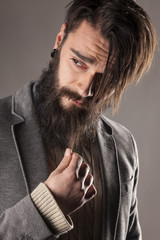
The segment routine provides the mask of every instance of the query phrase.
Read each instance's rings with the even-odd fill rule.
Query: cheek
[[[62,87],[71,87],[72,89],[72,85],[76,82],[76,74],[73,70],[70,65],[63,62],[61,62],[59,66],[58,76],[59,82],[59,86]]]

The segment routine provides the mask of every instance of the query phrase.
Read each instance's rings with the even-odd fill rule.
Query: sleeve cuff
[[[31,198],[37,208],[46,222],[53,231],[55,235],[59,236],[60,235],[71,230],[73,227],[73,223],[70,217],[68,215],[67,219],[61,210],[53,196],[47,187],[44,183],[40,183],[33,191],[31,194]]]

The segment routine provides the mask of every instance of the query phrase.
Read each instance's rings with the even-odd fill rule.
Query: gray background
[[[1,75],[0,82],[0,97],[4,97],[11,94],[18,88],[22,86],[28,81],[38,79],[42,69],[46,67],[50,57],[50,50],[52,49],[56,35],[59,30],[64,18],[64,6],[70,1],[64,0],[57,1],[49,0],[13,0],[15,1],[7,0],[4,1],[0,0],[0,71]],[[131,130],[136,139],[138,145],[140,160],[140,179],[138,192],[139,202],[139,209],[141,224],[143,232],[143,239],[148,240],[155,239],[159,239],[160,197],[160,147],[159,122],[160,114],[159,101],[160,83],[159,79],[160,73],[160,66],[159,68],[160,56],[159,51],[157,46],[156,54],[151,69],[148,74],[144,76],[138,86],[134,87],[130,87],[124,95],[120,107],[119,112],[113,117],[110,112],[106,114],[110,117],[121,123]],[[140,5],[144,7],[149,14],[157,30],[158,38],[159,42],[160,30],[159,24],[160,20],[159,14],[160,4],[159,0],[136,0]]]

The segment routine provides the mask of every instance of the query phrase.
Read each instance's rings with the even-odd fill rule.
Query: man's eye
[[[79,67],[83,67],[83,63],[82,62],[78,60],[73,58],[74,59],[72,59],[75,64]]]

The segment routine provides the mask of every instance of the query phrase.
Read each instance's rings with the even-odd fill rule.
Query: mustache
[[[57,92],[57,96],[60,97],[64,97],[64,96],[69,98],[70,99],[74,100],[74,101],[78,100],[84,102],[82,103],[89,104],[91,102],[92,98],[93,97],[82,97],[81,95],[74,91],[69,89],[70,88],[65,87],[61,87]]]

